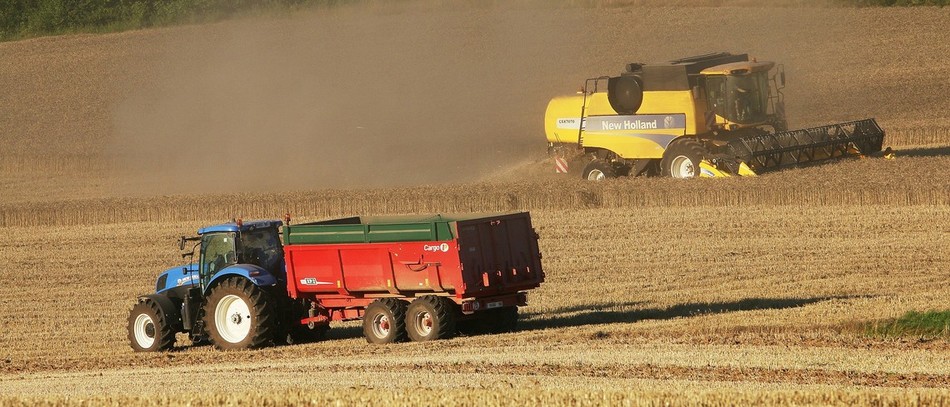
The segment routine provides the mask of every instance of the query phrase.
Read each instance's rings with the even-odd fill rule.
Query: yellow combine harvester
[[[548,142],[554,151],[579,148],[591,158],[582,173],[584,179],[595,180],[626,175],[659,175],[683,178],[739,175],[748,176],[767,171],[840,158],[876,153],[882,150],[884,132],[873,119],[869,119],[791,131],[787,130],[782,90],[786,84],[783,66],[748,58],[748,54],[714,53],[655,64],[631,63],[620,76],[588,78],[579,94],[552,99],[548,106],[545,117],[545,130]]]

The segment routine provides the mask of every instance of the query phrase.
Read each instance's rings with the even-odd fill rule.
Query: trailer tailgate
[[[538,237],[531,225],[530,214],[526,212],[485,217],[458,221],[457,228],[460,256],[463,270],[464,292],[460,294],[465,297],[482,296],[519,291],[538,287],[544,278],[538,244]]]

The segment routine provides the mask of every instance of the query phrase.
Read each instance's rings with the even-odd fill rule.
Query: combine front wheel
[[[582,175],[584,179],[591,181],[601,181],[608,178],[615,178],[617,175],[615,170],[610,163],[601,159],[593,159],[584,169]]]
[[[699,177],[700,173],[700,164],[707,153],[706,150],[700,142],[692,139],[680,139],[669,145],[661,161],[661,170],[663,175],[675,178],[692,178]]]

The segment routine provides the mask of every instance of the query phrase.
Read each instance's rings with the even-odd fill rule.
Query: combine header
[[[547,107],[544,130],[553,151],[579,148],[591,158],[582,173],[584,179],[595,180],[626,175],[661,175],[679,178],[729,176],[733,175],[752,176],[764,172],[836,159],[877,153],[882,149],[884,133],[873,118],[806,129],[788,131],[784,108],[785,75],[782,66],[749,58],[747,54],[713,53],[656,64],[630,63],[620,76],[591,78],[579,94],[553,99]]]
[[[757,173],[825,160],[872,153],[882,151],[884,132],[872,118],[856,121],[805,129],[743,137],[730,141],[728,145],[731,155],[746,163]]]

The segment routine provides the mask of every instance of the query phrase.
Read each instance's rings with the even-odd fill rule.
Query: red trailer
[[[452,337],[458,330],[508,331],[513,329],[517,319],[518,306],[526,306],[526,290],[538,287],[544,278],[537,235],[532,227],[529,213],[519,213],[476,216],[356,217],[288,226],[283,229],[288,294],[292,299],[310,302],[309,316],[299,321],[314,329],[331,322],[363,318],[364,334],[370,343],[387,343],[408,339],[420,341]]]

